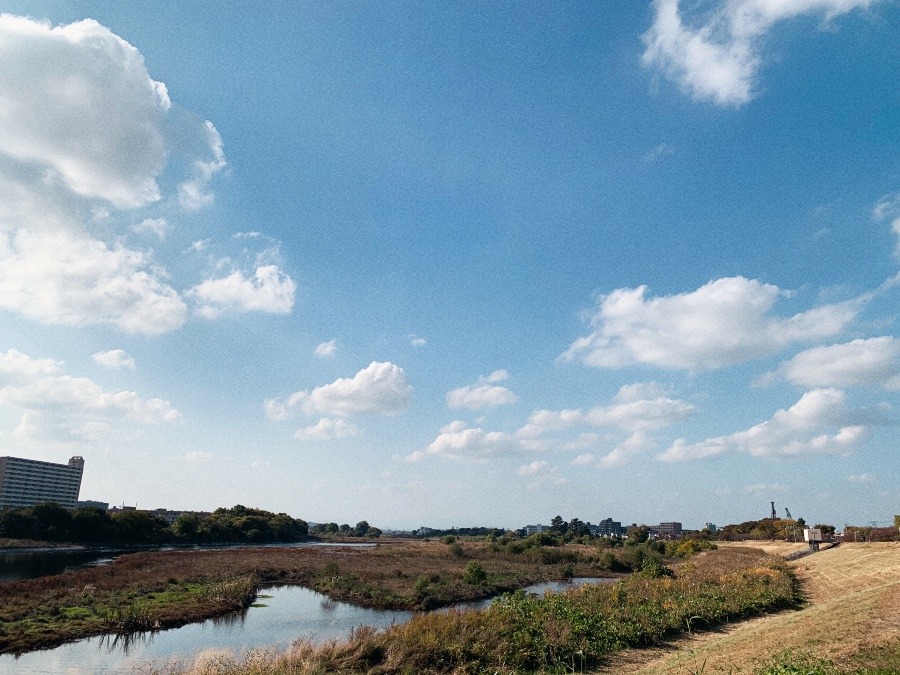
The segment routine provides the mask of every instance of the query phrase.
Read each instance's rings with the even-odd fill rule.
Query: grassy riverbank
[[[645,570],[611,586],[590,586],[540,599],[516,593],[484,610],[423,615],[383,631],[359,629],[345,642],[316,646],[301,642],[284,654],[253,653],[242,660],[222,655],[201,657],[193,664],[177,667],[170,665],[150,672],[189,675],[260,675],[264,673],[300,675],[331,673],[458,673],[579,672],[603,663],[612,654],[622,648],[655,644],[699,628],[705,629],[733,620],[795,605],[799,599],[796,582],[782,561],[751,549],[733,549],[704,553],[679,566],[675,576],[658,576],[662,568],[650,563]]]
[[[398,609],[427,609],[491,596],[541,581],[569,576],[603,576],[608,573],[607,559],[588,546],[538,547],[513,553],[487,542],[420,542],[392,541],[372,548],[326,547],[241,549],[231,550],[144,552],[123,555],[110,565],[66,574],[0,584],[0,653],[29,651],[97,634],[172,627],[230,612],[250,604],[259,585],[274,583],[299,583],[339,599],[370,607]]]

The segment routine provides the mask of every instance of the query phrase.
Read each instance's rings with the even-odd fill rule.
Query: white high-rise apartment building
[[[74,509],[78,499],[85,460],[79,456],[73,456],[67,464],[61,464],[6,456],[0,458],[0,508],[25,507],[44,502],[54,502],[65,508]]]

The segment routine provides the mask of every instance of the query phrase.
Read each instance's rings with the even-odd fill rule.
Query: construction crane
[[[774,502],[775,501],[771,501],[771,517],[772,521],[777,519],[777,515]]]
[[[793,519],[789,510],[786,506],[785,508],[786,514],[787,519],[789,520],[793,520]]]

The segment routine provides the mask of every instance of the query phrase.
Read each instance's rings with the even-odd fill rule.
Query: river
[[[170,630],[142,633],[132,636],[99,636],[64,645],[53,649],[26,653],[20,656],[0,655],[0,673],[7,675],[32,675],[64,673],[68,675],[106,675],[148,672],[151,661],[158,668],[167,663],[177,662],[188,663],[199,653],[209,651],[245,652],[257,648],[284,649],[297,639],[308,639],[315,643],[346,638],[352,629],[361,625],[384,628],[410,619],[412,612],[376,610],[332,600],[321,594],[299,586],[282,586],[263,589],[257,603],[243,611]],[[612,582],[617,580],[580,578],[565,582],[550,582],[529,587],[527,591],[542,594],[548,590],[558,591],[585,583]],[[458,607],[479,609],[490,605],[491,599]]]

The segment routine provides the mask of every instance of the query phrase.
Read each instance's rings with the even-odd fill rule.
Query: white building
[[[74,509],[78,499],[85,460],[79,456],[72,456],[67,465],[7,456],[0,458],[0,508],[26,507],[45,502],[54,502],[63,508]]]

